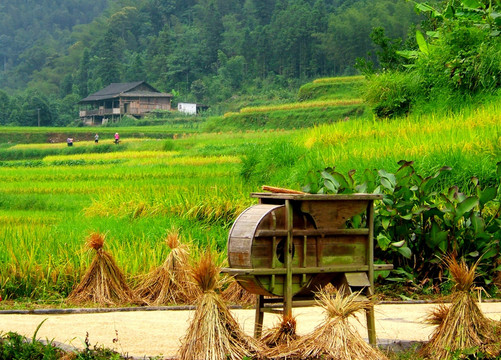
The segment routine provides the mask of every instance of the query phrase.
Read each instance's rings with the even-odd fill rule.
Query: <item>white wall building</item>
[[[178,103],[178,111],[188,114],[190,114],[195,115],[202,110],[206,110],[208,107],[204,105],[193,103],[185,103],[182,102]]]

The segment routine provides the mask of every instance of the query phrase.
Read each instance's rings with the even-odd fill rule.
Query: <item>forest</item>
[[[416,51],[415,29],[425,18],[414,10],[414,3],[401,0],[141,0],[100,0],[89,3],[72,0],[23,0],[0,5],[0,125],[25,126],[61,126],[74,125],[78,115],[76,104],[79,100],[113,82],[145,80],[161,91],[174,93],[174,100],[203,102],[220,112],[225,112],[224,106],[218,106],[234,96],[263,94],[269,97],[291,96],[304,83],[317,77],[357,74],[357,62],[378,68],[386,66],[384,54],[398,50]]]

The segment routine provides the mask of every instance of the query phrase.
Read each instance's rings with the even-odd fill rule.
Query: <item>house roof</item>
[[[150,85],[144,81],[137,81],[139,82],[119,83],[113,83],[95,93],[92,94],[81,100],[79,103],[90,102],[116,98],[121,97],[172,97],[172,94],[164,93],[160,92]],[[137,90],[135,89],[140,85],[144,85],[152,90],[151,91]]]

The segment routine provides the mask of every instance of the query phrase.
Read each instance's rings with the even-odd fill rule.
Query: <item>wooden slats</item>
[[[293,232],[294,236],[319,236],[324,235],[324,236],[361,235],[366,235],[369,233],[369,229],[365,228],[357,229],[347,229],[331,228],[329,229],[324,229],[320,230],[316,229],[294,229]],[[287,230],[283,229],[273,230],[264,230],[257,230],[255,236],[256,237],[287,236]]]
[[[320,267],[298,268],[293,268],[293,274],[313,274],[317,273],[340,272],[351,272],[368,271],[368,266],[350,265],[335,265],[337,266]],[[269,274],[282,275],[287,273],[285,268],[268,269],[264,268],[260,269],[225,268],[222,268],[220,272],[237,275],[265,275]],[[374,264],[374,271],[393,270],[393,265],[391,264]]]
[[[292,271],[293,274],[318,274],[325,273],[348,272],[353,272],[368,271],[368,265],[333,265],[335,266],[319,267],[297,268],[293,268]],[[285,275],[288,270],[285,268],[274,268],[276,269],[268,268],[245,269],[233,268],[223,268],[221,272],[237,275],[269,275],[273,274],[278,275]]]
[[[375,200],[382,199],[384,196],[377,194],[348,194],[350,195],[336,194],[329,195],[321,194],[288,194],[280,193],[282,194],[272,193],[251,193],[251,197],[263,199],[268,199],[289,200],[312,200],[331,201],[362,200]]]

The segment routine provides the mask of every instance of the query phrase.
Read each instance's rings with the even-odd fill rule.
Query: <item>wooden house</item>
[[[160,92],[144,81],[124,83],[113,83],[101,90],[88,96],[80,101],[80,118],[85,124],[92,125],[97,125],[105,123],[118,121],[123,115],[130,115],[138,118],[154,110],[171,110],[171,103],[172,95],[167,93]]]

